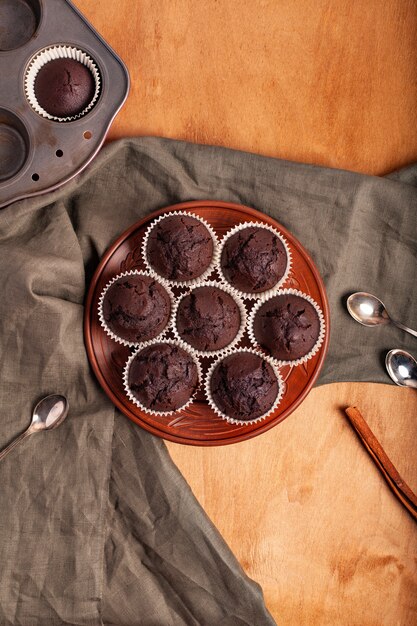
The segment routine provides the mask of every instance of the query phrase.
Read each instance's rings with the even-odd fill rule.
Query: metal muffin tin
[[[0,6],[0,208],[16,200],[44,193],[60,186],[84,169],[97,153],[115,116],[125,101],[129,90],[129,75],[125,65],[69,0],[2,0]],[[41,50],[61,45],[69,46],[84,50],[95,62],[101,75],[101,89],[99,98],[92,110],[79,119],[68,122],[59,122],[46,119],[33,110],[25,95],[24,82],[27,68],[32,58]]]

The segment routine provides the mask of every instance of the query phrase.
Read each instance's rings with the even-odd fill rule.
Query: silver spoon
[[[59,426],[64,420],[68,414],[69,406],[67,399],[63,396],[54,394],[45,397],[37,404],[33,411],[31,423],[27,430],[22,433],[5,448],[0,453],[0,461],[25,438],[35,433],[46,430],[51,430]]]
[[[381,324],[387,324],[392,323],[399,328],[417,337],[417,331],[413,330],[406,326],[392,319],[389,315],[383,303],[374,295],[364,292],[356,292],[349,296],[347,300],[347,307],[350,314],[356,321],[366,326],[375,326]]]
[[[393,381],[398,385],[403,386],[412,387],[417,389],[417,362],[412,355],[405,351],[398,349],[388,351],[385,361],[388,373]]]

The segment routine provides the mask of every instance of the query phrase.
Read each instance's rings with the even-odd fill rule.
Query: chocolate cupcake
[[[300,362],[313,354],[313,350],[321,343],[323,331],[323,319],[317,305],[307,295],[291,290],[286,290],[268,299],[252,312],[251,328],[250,333],[252,339],[272,356],[276,359],[286,362]]]
[[[69,58],[59,58],[50,61],[41,67],[36,76],[34,86],[35,95],[40,107],[52,116],[63,118],[77,115],[83,111],[93,99],[95,91],[95,83],[93,75],[89,69],[79,61]]]
[[[143,249],[145,262],[154,273],[176,284],[185,284],[208,275],[214,265],[214,256],[216,244],[216,237],[207,224],[201,219],[186,213],[176,212],[175,213],[163,215],[152,224],[145,235]]]
[[[280,285],[287,274],[289,262],[289,252],[283,238],[269,226],[250,225],[248,226],[235,228],[223,239],[220,263],[220,268],[223,276],[230,285],[244,294],[261,294]]]
[[[211,282],[194,288],[191,292],[182,297],[179,301],[174,317],[175,332],[179,339],[185,342],[200,354],[217,352],[236,342],[237,338],[243,334],[246,318],[243,302],[237,300],[228,292],[215,283]]]
[[[29,63],[25,78],[25,92],[29,103],[38,114],[49,119],[61,122],[71,121],[79,118],[89,112],[96,103],[100,93],[101,85],[101,79],[97,66],[91,57],[81,50],[70,46],[61,45],[48,48],[36,54]]]
[[[100,299],[99,313],[102,324],[106,331],[115,339],[128,345],[134,345],[155,338],[167,327],[171,314],[172,296],[165,287],[149,275],[139,272],[130,272],[116,277],[106,288]]]
[[[126,366],[124,378],[126,392],[130,398],[137,406],[150,413],[171,413],[183,408],[189,404],[198,388],[200,379],[200,375],[198,363],[192,355],[174,342],[152,342],[151,344],[139,350],[131,356]]]
[[[243,350],[224,357],[214,365],[208,375],[206,385],[206,393],[210,404],[218,414],[233,423],[251,423],[263,418],[276,407],[280,399],[282,391],[278,373],[269,361],[253,351]]]

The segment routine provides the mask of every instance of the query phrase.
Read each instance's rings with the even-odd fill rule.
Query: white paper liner
[[[244,348],[234,351],[234,354],[245,353],[254,354],[269,363],[278,381],[278,394],[271,408],[264,414],[252,420],[239,420],[228,416],[221,411],[217,406],[211,394],[210,385],[212,375],[216,367],[225,357],[223,356],[217,359],[210,367],[206,375],[205,384],[205,396],[210,406],[217,415],[228,422],[233,424],[242,425],[253,424],[264,420],[274,412],[278,406],[282,398],[285,388],[285,386],[280,373],[276,362],[270,357],[259,353],[259,351],[249,348]]]
[[[118,343],[126,346],[133,347],[141,346],[150,341],[157,340],[155,339],[161,340],[165,337],[172,324],[174,305],[174,296],[168,285],[162,279],[158,279],[144,271],[132,270],[127,272],[121,273],[112,278],[106,285],[100,295],[98,306],[98,314],[101,325],[108,336]],[[104,298],[110,286],[119,279],[124,277],[135,275],[137,275],[150,278],[160,283],[162,287],[166,290],[170,298],[171,306],[170,316],[164,329],[154,338],[138,342],[129,341],[116,335],[108,326],[104,318],[103,307]]]
[[[99,96],[101,89],[101,77],[97,66],[92,58],[85,52],[73,46],[61,45],[55,45],[47,48],[37,53],[30,61],[26,72],[24,84],[25,88],[25,94],[30,105],[40,115],[51,120],[61,122],[69,122],[80,118],[87,114],[95,104]],[[62,117],[53,116],[43,109],[38,102],[35,93],[35,80],[39,70],[47,63],[58,58],[69,58],[77,61],[88,67],[92,74],[95,82],[95,92],[92,100],[81,112],[74,116]]]
[[[268,297],[274,293],[284,284],[288,277],[291,269],[292,261],[292,256],[288,242],[279,230],[267,224],[255,222],[246,222],[237,225],[227,232],[221,240],[219,245],[218,264],[218,272],[221,278],[222,283],[233,287],[242,298],[253,300],[257,300],[263,297]],[[282,243],[286,252],[287,258],[287,265],[284,273],[280,280],[271,288],[262,292],[255,293],[242,291],[233,286],[224,275],[221,266],[221,258],[224,246],[229,239],[231,237],[236,233],[250,227],[256,227],[268,230],[278,237]]]
[[[325,322],[323,314],[319,306],[312,297],[305,293],[295,289],[282,289],[277,291],[271,296],[257,302],[251,311],[248,318],[248,335],[251,342],[254,347],[263,354],[268,354],[265,348],[260,345],[256,339],[254,333],[254,321],[257,312],[264,303],[278,296],[292,294],[306,299],[315,309],[318,315],[320,324],[320,328],[318,337],[312,349],[304,356],[294,360],[286,360],[278,359],[272,356],[271,357],[278,366],[290,365],[297,366],[307,361],[317,353],[323,342],[326,330]]]
[[[219,250],[219,243],[218,238],[213,228],[206,220],[192,212],[180,211],[174,211],[161,214],[156,218],[152,222],[146,230],[142,244],[142,257],[146,266],[148,271],[157,278],[165,281],[172,286],[181,287],[191,287],[197,285],[199,281],[204,280],[209,277],[214,270],[218,268]],[[206,227],[212,238],[213,242],[213,255],[209,266],[202,274],[195,278],[187,281],[182,281],[165,278],[158,273],[150,264],[147,257],[147,246],[150,233],[157,224],[164,219],[173,216],[179,216],[192,217],[201,222]]]
[[[196,364],[197,368],[198,382],[196,389],[188,401],[183,405],[175,410],[165,411],[157,411],[144,406],[131,391],[128,384],[128,378],[130,366],[137,354],[149,346],[160,344],[165,344],[174,345],[184,349],[176,340],[165,340],[157,338],[144,343],[136,350],[131,354],[125,365],[123,375],[123,381],[124,389],[128,397],[136,406],[149,415],[164,416],[173,415],[183,410],[192,404],[199,389],[202,383],[202,372],[200,363],[197,357],[188,350],[185,351],[189,354]]]
[[[174,309],[172,317],[172,331],[177,341],[186,349],[196,355],[202,357],[217,357],[222,355],[230,354],[240,341],[245,333],[247,320],[247,313],[246,308],[242,300],[234,289],[220,282],[214,281],[201,281],[190,290],[178,297],[174,305]],[[177,328],[177,314],[180,302],[185,297],[200,287],[213,287],[222,291],[231,296],[239,308],[241,323],[238,331],[234,339],[226,347],[216,350],[198,350],[186,342],[179,334]]]

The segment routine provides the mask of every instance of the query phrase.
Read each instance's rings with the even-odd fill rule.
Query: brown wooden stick
[[[360,412],[356,407],[348,407],[345,411],[352,425],[391,489],[417,522],[417,497],[400,475],[392,463],[379,442],[367,424]]]

